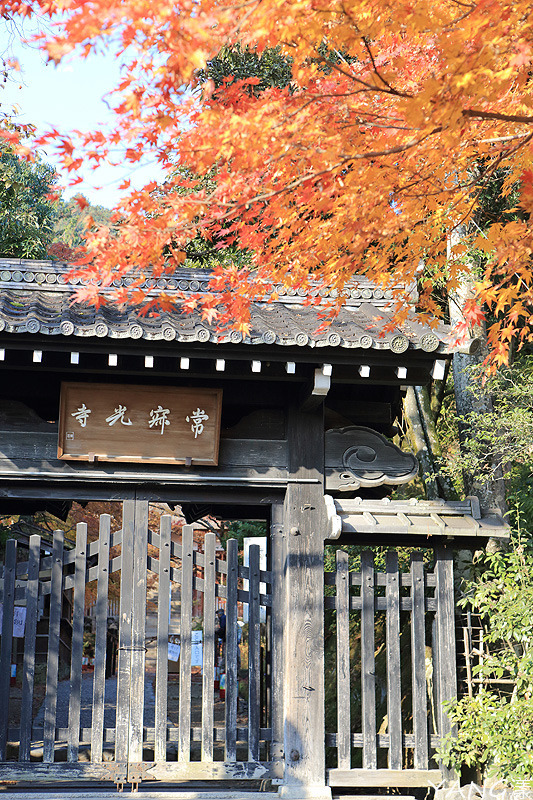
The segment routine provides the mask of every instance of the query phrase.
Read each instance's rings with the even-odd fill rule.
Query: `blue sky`
[[[120,63],[113,54],[91,56],[87,59],[69,59],[56,66],[51,62],[46,63],[46,57],[33,45],[26,45],[21,42],[20,31],[7,28],[5,23],[0,24],[0,57],[16,57],[22,68],[14,80],[7,80],[0,92],[0,102],[3,108],[8,108],[14,104],[19,108],[19,121],[33,123],[39,129],[54,127],[61,131],[67,132],[73,129],[90,130],[101,124],[111,123],[113,115],[103,98],[118,82],[120,74]],[[157,165],[147,160],[134,171],[130,168],[103,166],[96,171],[82,170],[83,183],[65,192],[66,198],[81,192],[93,203],[111,207],[120,197],[118,186],[127,176],[137,188],[151,180],[161,177]],[[51,150],[41,154],[46,161],[57,167]],[[32,29],[28,27],[22,32],[27,36],[31,35]]]

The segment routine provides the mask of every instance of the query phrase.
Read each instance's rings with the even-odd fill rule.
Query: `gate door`
[[[55,531],[52,555],[43,553],[39,536],[31,536],[28,561],[17,561],[16,541],[8,542],[3,578],[3,617],[0,656],[0,780],[111,780],[119,785],[150,780],[262,779],[281,777],[282,763],[272,757],[270,670],[266,642],[270,641],[271,574],[260,569],[258,545],[250,547],[249,566],[240,565],[236,540],[227,541],[226,560],[215,557],[215,534],[206,532],[203,553],[193,547],[193,528],[184,525],[180,542],[171,540],[171,516],[160,516],[158,531],[149,530],[147,501],[125,501],[121,531],[111,534],[110,515],[101,515],[99,539],[87,546],[87,525],[78,523],[75,549],[65,550],[62,531]],[[45,668],[36,666],[37,631],[49,603],[45,699],[36,715],[34,696],[37,679]],[[93,670],[83,670],[86,584],[96,583]],[[120,597],[117,671],[113,674],[115,640],[110,634],[109,577],[120,573]],[[20,710],[14,709],[15,699],[9,688],[10,665],[18,652],[22,682]],[[248,604],[248,630],[239,644],[238,608]],[[227,619],[224,645],[216,635],[216,610],[221,608]],[[193,665],[195,630],[202,630],[202,667]],[[18,606],[25,608],[23,655],[17,639]],[[71,648],[66,647],[64,630],[72,626]],[[203,613],[193,619],[193,594]],[[169,674],[169,665],[177,665],[177,674]]]
[[[326,594],[325,603],[329,633],[335,647],[328,647],[326,665],[337,678],[328,685],[327,708],[337,712],[328,714],[326,742],[332,749],[332,762],[328,771],[329,785],[340,787],[436,786],[449,776],[436,757],[435,748],[451,728],[442,703],[456,696],[453,564],[453,553],[441,545],[434,550],[432,568],[427,564],[421,551],[412,552],[409,566],[399,569],[397,550],[390,550],[375,563],[375,554],[369,551],[360,553],[360,566],[349,565],[349,553],[337,549],[335,570],[325,574]]]

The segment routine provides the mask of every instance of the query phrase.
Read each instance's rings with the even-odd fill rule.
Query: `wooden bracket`
[[[304,390],[300,407],[302,411],[307,412],[313,411],[322,403],[329,391],[331,384],[331,370],[330,365],[325,365],[321,368],[315,369],[313,383],[307,385]]]

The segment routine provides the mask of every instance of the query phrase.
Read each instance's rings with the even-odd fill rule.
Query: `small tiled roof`
[[[247,337],[234,330],[220,333],[202,321],[198,313],[186,314],[178,310],[156,316],[140,316],[132,307],[122,308],[108,303],[97,310],[92,306],[70,302],[77,281],[67,282],[68,264],[46,261],[0,259],[0,332],[124,339],[137,339],[230,344],[271,345],[355,348],[389,350],[399,354],[410,348],[426,352],[449,353],[453,349],[449,326],[440,325],[434,328],[418,323],[414,311],[401,327],[381,336],[382,331],[393,315],[390,306],[392,291],[373,286],[365,278],[357,279],[348,299],[337,317],[326,331],[317,334],[318,322],[316,308],[304,305],[299,291],[278,289],[278,298],[270,303],[255,303],[252,309],[251,330]],[[175,291],[195,293],[207,290],[208,276],[204,271],[181,269],[172,276],[148,283],[150,297],[162,291],[170,294]],[[115,285],[126,285],[133,279],[121,278]]]
[[[334,523],[332,539],[341,535],[352,534],[355,542],[358,535],[402,535],[430,537],[432,536],[480,538],[495,538],[508,539],[510,530],[509,526],[499,514],[495,513],[481,515],[478,498],[469,496],[465,501],[423,500],[391,500],[387,498],[378,501],[358,498],[334,500],[331,506]]]

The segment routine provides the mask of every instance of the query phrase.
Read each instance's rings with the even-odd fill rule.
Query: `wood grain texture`
[[[191,712],[191,650],[192,616],[193,560],[193,527],[187,525],[182,528],[181,600],[180,633],[181,644],[180,657],[179,724],[178,760],[186,762],[190,762],[190,734]]]
[[[414,770],[358,769],[347,771],[335,769],[329,769],[328,774],[328,785],[338,787],[401,787],[434,786],[439,785],[442,780],[442,772],[438,770]]]
[[[249,549],[249,598],[248,643],[249,647],[248,660],[248,761],[259,761],[260,700],[260,662],[261,636],[259,594],[260,582],[260,547],[252,544]]]
[[[57,458],[72,460],[91,460],[91,454],[102,461],[114,461],[183,464],[188,457],[201,464],[218,464],[222,391],[218,389],[143,385],[75,383],[62,383],[61,392]],[[200,412],[198,425],[193,421],[196,409]]]
[[[230,539],[227,543],[227,589],[226,612],[226,693],[225,716],[225,762],[236,762],[238,692],[239,688],[237,666],[238,649],[237,624],[237,604],[239,571],[238,556],[238,543],[236,539]]]
[[[284,511],[284,525],[286,540],[286,574],[285,669],[285,785],[292,790],[306,786],[318,789],[325,786],[324,703],[324,540],[327,516],[323,497],[324,429],[322,408],[311,414],[304,414],[294,407],[290,409],[289,422],[290,465],[291,475],[295,480],[316,480],[316,483],[292,483],[287,488]]]
[[[426,677],[425,648],[425,607],[424,598],[425,594],[423,554],[417,551],[411,555],[411,600],[412,604],[411,621],[412,684],[413,722],[413,730],[415,739],[414,756],[414,768],[419,769],[428,769],[428,727]]]
[[[59,660],[60,625],[61,618],[63,579],[63,557],[64,535],[62,530],[55,530],[53,536],[53,541],[50,606],[45,702],[44,713],[43,762],[54,762],[54,756],[57,697],[57,691]]]
[[[115,758],[116,762],[126,762],[128,757],[131,668],[132,642],[133,587],[132,585],[135,525],[135,501],[128,500],[123,503],[122,543],[121,548],[121,574],[120,595],[120,614],[117,683],[117,702],[116,725]]]
[[[35,669],[36,629],[37,631],[40,552],[41,537],[37,535],[31,535],[29,542],[28,576],[26,590],[26,623],[24,643],[24,652],[22,686],[22,697],[20,725],[19,761],[30,761],[31,743],[32,713]]]
[[[162,515],[160,519],[159,564],[158,598],[157,607],[157,644],[155,694],[155,736],[154,757],[155,761],[166,761],[167,755],[167,711],[168,655],[170,599],[171,584],[170,580],[171,558],[171,515]]]
[[[389,768],[394,770],[401,769],[403,764],[402,731],[401,686],[400,629],[400,581],[398,569],[398,555],[396,551],[389,550],[386,555],[386,637],[387,659],[387,707],[389,740],[388,763]]]
[[[272,505],[270,533],[272,604],[271,625],[271,638],[272,642],[271,665],[272,672],[271,685],[271,715],[272,737],[270,750],[271,760],[282,759],[284,750],[283,739],[284,713],[284,630],[286,618],[285,571],[286,553],[283,520],[283,506],[279,503]]]
[[[95,637],[95,653],[93,683],[92,723],[91,742],[91,759],[95,762],[102,762],[103,750],[106,655],[109,572],[109,557],[111,537],[110,529],[111,519],[109,514],[100,515],[99,528],[98,549],[96,614]]]
[[[135,501],[133,581],[132,649],[131,666],[129,743],[128,761],[142,761],[143,753],[143,733],[145,662],[145,644],[147,571],[146,564],[148,521],[148,501]],[[123,572],[122,579],[128,578]]]
[[[201,761],[213,761],[214,695],[213,690],[214,684],[215,649],[215,594],[216,572],[215,547],[215,534],[209,532],[205,534],[204,545],[204,605],[203,628],[203,656],[202,679],[202,732]],[[227,627],[226,638],[228,638],[228,627]],[[226,611],[226,620],[228,615]]]
[[[67,761],[74,762],[78,760],[80,726],[82,665],[83,647],[85,592],[85,582],[87,547],[87,523],[77,523],[76,530],[75,563],[72,624],[71,666],[70,675],[69,722],[69,733],[67,751]]]
[[[9,539],[6,544],[5,559],[3,574],[3,605],[2,638],[0,652],[0,760],[5,760],[6,756],[10,688],[11,662],[13,639],[13,623],[15,592],[16,560],[17,556],[17,543],[15,539]]]
[[[375,611],[374,596],[374,560],[372,552],[366,551],[361,554],[361,605],[361,685],[362,707],[363,759],[363,767],[370,770],[377,768],[376,706],[375,654],[375,642],[374,615]]]
[[[350,679],[350,665],[349,596],[350,590],[348,556],[346,552],[337,549],[336,556],[336,622],[337,652],[337,750],[338,768],[345,770],[351,768],[351,754]]]
[[[438,655],[437,664],[438,676],[437,680],[438,692],[438,727],[440,736],[445,736],[453,730],[450,720],[443,707],[443,703],[454,699],[457,695],[456,654],[455,631],[455,611],[453,569],[453,551],[450,547],[441,546],[435,549],[435,569],[437,580],[436,592],[437,602],[437,623]],[[441,765],[445,780],[451,783],[456,777],[455,772]]]

